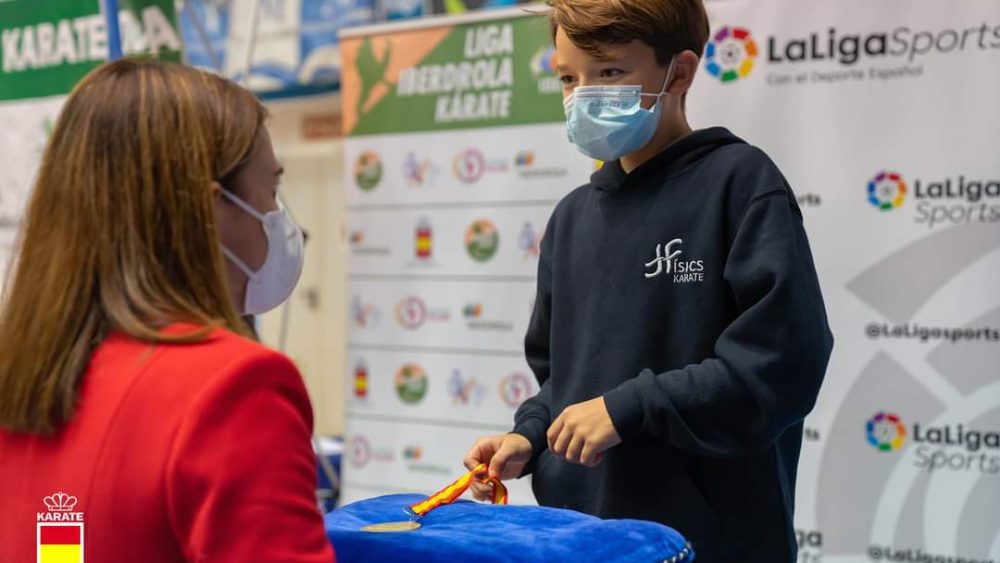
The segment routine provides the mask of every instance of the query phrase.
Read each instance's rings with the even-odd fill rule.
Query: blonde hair
[[[149,342],[192,342],[203,338],[214,328],[222,327],[247,336],[248,332],[232,301],[219,244],[213,202],[212,183],[231,176],[250,157],[267,112],[251,93],[220,77],[186,67],[149,60],[120,60],[96,68],[75,87],[64,107],[46,149],[19,237],[17,260],[0,309],[0,426],[13,431],[50,433],[72,418],[82,377],[95,347],[114,329]],[[199,328],[187,334],[163,335],[160,329],[172,322],[192,323]]]

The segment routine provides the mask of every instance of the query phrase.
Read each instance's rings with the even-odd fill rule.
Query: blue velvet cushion
[[[390,495],[357,502],[327,514],[325,518],[326,529],[340,563],[393,561],[449,562],[453,561],[498,562],[520,561],[531,562],[591,561],[603,563],[650,562],[690,563],[695,557],[682,536],[672,529],[656,523],[634,520],[604,520],[569,510],[529,506],[498,506],[462,501],[435,509],[420,520],[422,527],[415,531],[391,533],[361,532],[362,527],[373,524],[408,520],[404,508],[424,499],[415,495]]]

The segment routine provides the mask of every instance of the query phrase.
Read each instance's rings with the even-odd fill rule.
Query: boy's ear
[[[676,55],[674,63],[673,77],[667,89],[668,93],[674,96],[679,96],[685,94],[690,88],[700,62],[700,58],[692,50],[686,50]]]

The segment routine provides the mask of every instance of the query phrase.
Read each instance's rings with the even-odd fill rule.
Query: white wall
[[[345,396],[344,367],[346,315],[346,284],[343,189],[341,185],[342,144],[339,138],[306,139],[305,121],[322,116],[327,119],[339,114],[339,97],[334,94],[267,103],[272,115],[268,126],[276,152],[286,171],[279,193],[292,214],[308,235],[304,270],[300,282],[286,306],[260,317],[260,338],[268,345],[283,349],[298,366],[304,377],[313,403],[316,434],[343,434]]]

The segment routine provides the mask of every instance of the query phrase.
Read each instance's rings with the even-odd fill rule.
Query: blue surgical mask
[[[563,100],[567,121],[567,133],[569,141],[577,146],[578,150],[589,157],[603,161],[613,161],[641,149],[653,138],[659,124],[662,110],[661,99],[668,94],[664,91],[671,79],[674,62],[672,58],[663,84],[659,93],[643,93],[641,85],[614,85],[578,86]],[[644,109],[641,105],[641,97],[656,97],[656,101],[650,109]]]

